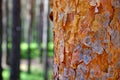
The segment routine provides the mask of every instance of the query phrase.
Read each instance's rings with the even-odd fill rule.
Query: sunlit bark
[[[56,80],[119,80],[120,78],[120,0],[52,0],[55,2],[51,2],[51,7],[53,11],[53,15],[54,19],[53,21],[54,25],[53,31],[54,31],[54,78]]]

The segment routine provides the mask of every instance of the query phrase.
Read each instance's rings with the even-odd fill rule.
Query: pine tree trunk
[[[0,0],[0,80],[3,80],[2,75],[2,0]]]
[[[42,37],[43,33],[42,35],[43,31],[43,1],[41,1],[39,6],[39,10],[38,23],[37,30],[38,28],[38,45],[39,53],[40,57],[39,55],[40,59],[41,64],[42,63],[42,59],[43,53],[42,54],[43,50],[41,46],[42,42]]]
[[[10,72],[11,70],[10,74],[11,72],[10,76],[10,80],[20,80],[20,48],[21,34],[21,23],[20,12],[21,14],[20,9],[20,1],[22,0],[13,0],[13,6],[12,17],[13,21],[12,26],[12,50],[10,56]]]
[[[120,80],[120,0],[54,0],[54,2],[51,2],[51,8],[53,9],[53,13],[54,21],[53,20],[54,26],[53,30],[54,32],[54,79],[57,80]]]
[[[9,6],[8,8],[9,1],[7,0],[5,2],[6,15],[6,22],[5,31],[6,37],[5,35],[6,45],[6,64],[9,65],[11,63],[9,62],[10,60],[9,56],[10,58],[10,51],[8,47],[9,39],[8,40],[9,35],[8,37],[9,24],[8,25],[9,21]]]
[[[30,45],[31,41],[32,32],[33,26],[32,28],[33,24],[33,19],[34,11],[33,13],[34,9],[34,0],[31,0],[30,3],[31,7],[30,12],[30,20],[29,24],[30,22],[28,33],[28,68],[27,72],[30,73],[31,60],[31,55],[30,57],[31,53]]]
[[[45,46],[44,50],[43,51],[43,56],[44,70],[44,80],[48,80],[48,16],[47,18],[48,12],[48,6],[49,0],[44,0],[44,8],[43,21],[43,37],[42,35],[43,39],[42,37],[43,40],[42,41]]]

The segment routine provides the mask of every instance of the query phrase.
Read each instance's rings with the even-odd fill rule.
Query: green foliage
[[[13,46],[12,45],[11,43],[8,43],[8,47],[9,49]]]
[[[38,44],[36,42],[32,42],[30,45],[31,53],[31,58],[35,58],[39,57],[39,55]],[[20,46],[21,50],[21,57],[24,59],[28,58],[27,57],[28,48],[28,44],[24,42],[22,42]],[[53,42],[49,42],[48,45],[48,57],[53,57],[53,45],[54,47]],[[8,45],[9,50],[10,48],[11,50],[12,45],[10,42]],[[45,46],[42,42],[41,47],[43,50],[45,47]],[[41,52],[40,54],[42,54]]]
[[[49,42],[48,45],[48,57],[53,57],[54,56],[53,51],[53,46],[54,48],[53,42]]]
[[[4,71],[3,69],[2,76],[3,76],[3,80],[9,80],[9,75],[10,77],[9,73],[9,69],[5,69]]]
[[[52,51],[54,46],[53,43],[54,42],[49,42],[48,44],[48,48],[51,52]]]
[[[28,44],[26,43],[22,43],[21,46],[21,50],[27,50],[28,48]]]
[[[37,67],[37,69],[34,67],[32,67],[31,70],[31,74],[26,73],[28,72],[22,71],[21,70],[20,76],[21,80],[44,80],[43,75],[44,74],[43,70],[39,68],[39,70]],[[2,80],[9,80],[10,74],[9,70],[10,71],[9,69],[4,69],[2,74],[4,79]],[[48,71],[48,78],[51,79],[52,79],[52,72],[50,71]]]
[[[38,46],[37,43],[32,43],[30,44],[31,54],[31,58],[35,58],[39,56]],[[22,58],[27,58],[28,46],[28,44],[26,43],[21,43],[21,54]]]

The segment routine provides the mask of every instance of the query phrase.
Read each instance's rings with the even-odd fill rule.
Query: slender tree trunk
[[[0,0],[0,80],[3,80],[2,75],[2,0]]]
[[[31,60],[31,50],[30,46],[31,40],[31,36],[32,28],[30,26],[28,33],[28,68],[27,72],[30,73]]]
[[[43,52],[44,52],[43,56],[44,68],[44,80],[48,80],[48,36],[47,38],[48,34],[48,4],[49,0],[45,0],[44,3],[44,12],[43,17],[44,15],[43,21],[44,25],[43,23],[43,43],[45,46],[45,48]]]
[[[30,26],[28,33],[28,70],[27,71],[30,75],[30,71],[31,59],[31,55],[30,57],[31,53],[31,47],[30,49],[31,38],[31,34],[32,28]]]
[[[40,58],[40,62],[42,63],[42,49],[41,45],[42,41],[42,37],[43,33],[42,35],[43,31],[43,1],[40,2],[39,10],[38,23],[38,45]]]
[[[8,26],[9,18],[9,13],[8,0],[6,0],[5,3],[6,16],[6,22],[5,31],[6,37],[5,35],[6,45],[6,64],[9,65],[10,64],[9,60],[10,62],[9,55],[10,57],[10,52],[8,46],[9,41],[8,38],[8,34],[9,24]]]
[[[31,32],[32,28],[29,28],[28,34],[29,32],[28,37],[28,70],[27,71],[30,75],[30,71],[31,61],[31,55],[30,57],[31,53],[31,47],[30,49],[31,38]]]
[[[54,0],[53,4],[51,4],[52,10],[53,8],[53,12],[54,22],[53,20],[54,26],[53,30],[54,32],[54,60],[54,79],[57,80],[120,80],[120,0]]]
[[[20,12],[21,14],[20,7],[21,9],[20,4],[21,3],[20,0],[13,0],[13,6],[12,17],[13,21],[12,26],[12,51],[10,57],[11,55],[10,60],[10,72],[11,70],[10,74],[11,72],[10,76],[10,80],[20,80],[20,48],[21,34],[21,23]]]
[[[26,72],[30,73],[31,60],[31,56],[29,55],[31,55],[31,51],[30,46],[32,33],[33,20],[34,10],[34,0],[31,0],[30,4],[31,4],[30,17],[31,17],[30,20],[30,24],[28,32],[28,71]]]

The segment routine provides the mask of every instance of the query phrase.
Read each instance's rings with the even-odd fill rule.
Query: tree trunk
[[[8,2],[10,1],[6,0],[5,2],[5,6],[6,12],[5,11],[6,15],[5,14],[6,18],[6,23],[5,28],[5,32],[6,36],[5,34],[6,46],[6,64],[9,65],[10,64],[9,60],[10,62],[9,56],[10,58],[10,51],[8,47],[9,40],[8,39],[9,35],[8,37],[9,24],[8,26],[9,20],[9,11]]]
[[[44,12],[43,17],[44,15],[43,20],[43,39],[42,37],[43,41],[42,41],[45,46],[43,53],[43,57],[44,69],[44,80],[48,80],[48,15],[47,17],[48,13],[48,4],[49,0],[44,0]]]
[[[0,0],[0,80],[3,80],[2,75],[2,0]]]
[[[33,27],[31,26],[33,26],[33,22],[34,10],[34,0],[31,0],[30,2],[31,6],[30,13],[30,23],[28,33],[28,71],[26,72],[30,73],[31,60],[31,55],[30,57],[31,53],[30,45],[31,41],[32,31]]]
[[[10,76],[10,80],[20,80],[20,48],[21,34],[21,23],[20,12],[21,14],[20,7],[20,0],[13,0],[13,6],[12,17],[13,21],[12,26],[12,51],[10,55],[10,72],[11,70],[10,74],[11,72]]]
[[[28,66],[27,71],[30,75],[30,71],[31,59],[31,50],[30,46],[31,40],[31,33],[32,29],[33,28],[29,27],[28,36],[28,51],[27,55],[28,59]]]
[[[38,45],[39,53],[40,57],[39,55],[40,59],[41,64],[42,62],[42,53],[43,55],[42,50],[42,46],[41,48],[42,41],[42,37],[43,33],[42,35],[43,31],[43,1],[41,1],[39,6],[39,10],[38,23],[37,30],[38,28]]]
[[[53,30],[54,32],[54,79],[57,80],[120,80],[120,0],[54,0],[54,2],[51,2],[51,8],[53,9],[53,13],[54,21],[53,20],[54,26]]]

